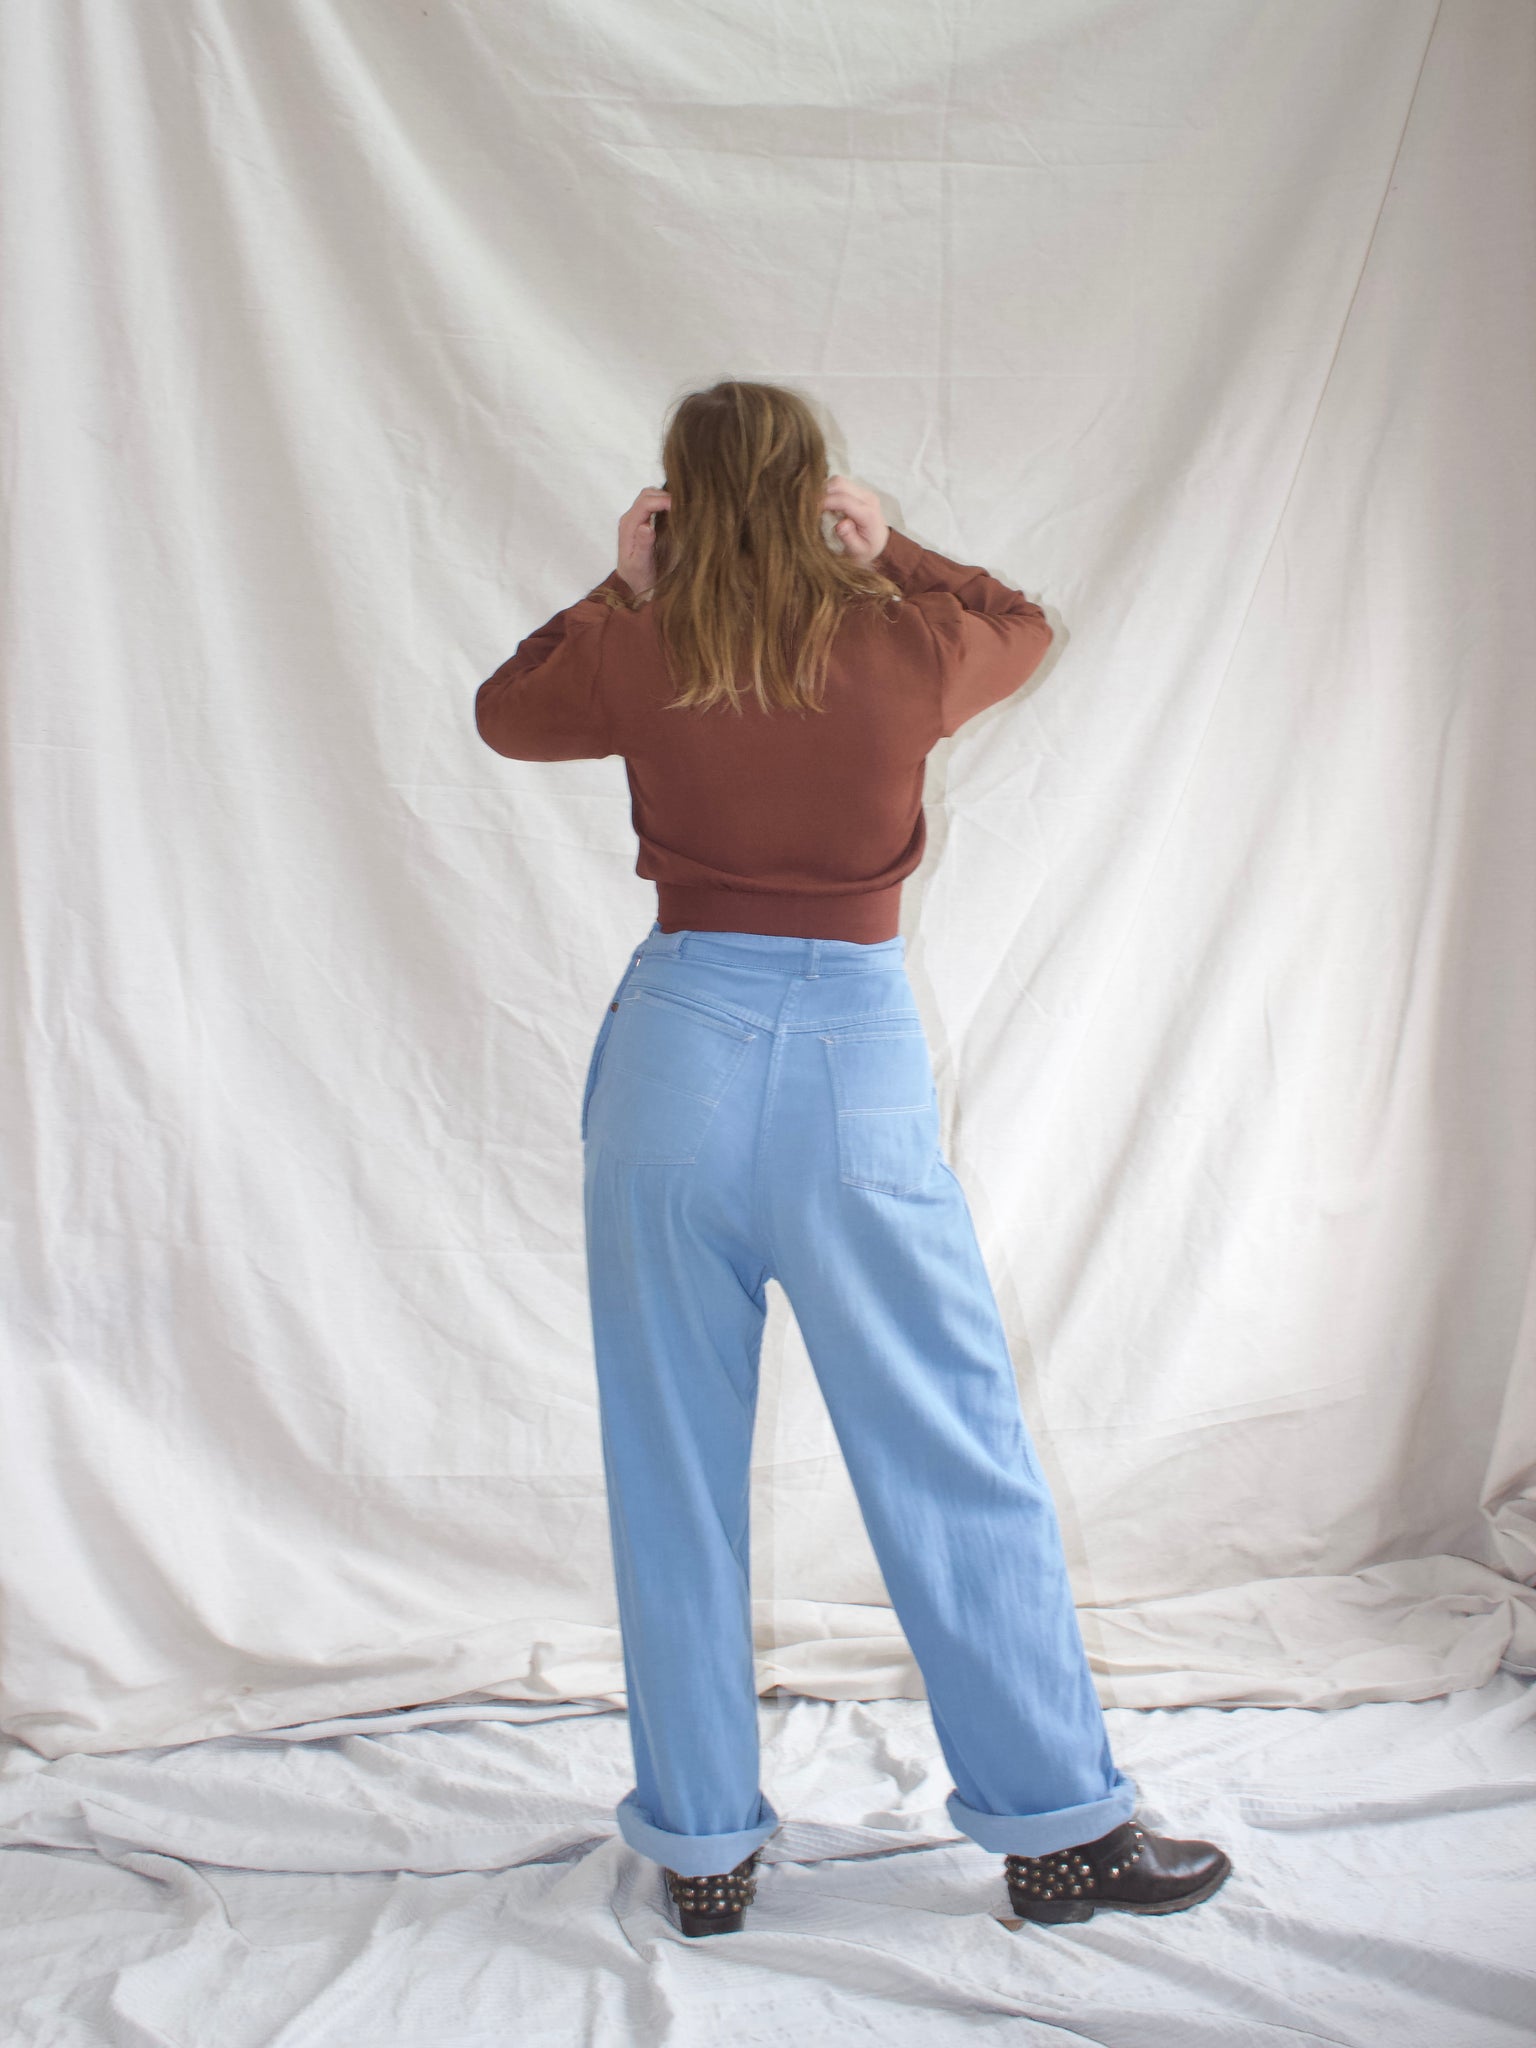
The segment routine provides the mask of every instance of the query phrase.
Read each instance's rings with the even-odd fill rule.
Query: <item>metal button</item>
[[[616,1001],[610,1004],[610,1011],[617,1011],[619,1006]]]

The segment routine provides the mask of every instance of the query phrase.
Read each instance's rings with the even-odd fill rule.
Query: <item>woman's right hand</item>
[[[836,475],[829,477],[822,508],[834,516],[836,535],[846,554],[861,565],[872,563],[883,551],[889,538],[889,529],[875,492],[857,484],[847,477]]]

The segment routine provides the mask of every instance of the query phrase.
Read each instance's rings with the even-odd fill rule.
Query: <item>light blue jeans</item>
[[[931,1056],[898,937],[878,943],[685,930],[666,934],[656,922],[627,965],[593,1045],[582,1101],[586,1251],[607,1491],[636,1782],[616,1809],[622,1837],[641,1854],[686,1875],[734,1866],[780,1824],[761,1791],[749,1577],[749,1465],[768,1277],[784,1288],[815,1370],[894,1610],[924,1678],[936,1736],[955,1786],[946,1804],[955,1828],[992,1851],[1039,1855],[1096,1838],[1133,1814],[1137,1788],[1115,1765],[1077,1622],[1054,1505],[1026,1428],[1004,1331],[962,1186],[943,1157]]]

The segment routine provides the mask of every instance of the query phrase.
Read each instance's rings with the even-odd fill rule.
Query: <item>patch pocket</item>
[[[694,1164],[719,1107],[757,1032],[728,1012],[666,990],[643,986],[631,989],[620,1003],[602,1064],[602,1085],[593,1090],[588,1128],[610,1155],[626,1164]]]
[[[929,1046],[921,1026],[896,1029],[865,1029],[821,1034],[827,1053],[836,1108],[837,1146],[840,1179],[848,1185],[894,1194],[913,1192],[925,1183],[940,1158],[939,1108]]]

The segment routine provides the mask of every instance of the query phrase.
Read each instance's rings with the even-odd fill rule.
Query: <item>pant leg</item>
[[[686,1875],[729,1870],[774,1830],[779,1817],[760,1793],[758,1712],[752,1635],[748,1520],[751,1452],[767,1277],[739,1228],[740,1173],[732,1165],[752,1040],[646,996],[618,1017],[592,1078],[585,1156],[584,1202],[588,1279],[611,1534],[636,1782],[616,1813],[622,1836],[639,1852]]]
[[[958,1829],[992,1850],[1039,1856],[1101,1835],[1135,1811],[1136,1787],[1115,1765],[1078,1625],[1056,1511],[1025,1424],[1005,1334],[962,1186],[940,1154],[929,1050],[918,1026],[863,1022],[853,1031],[806,1031],[792,1040],[772,1114],[772,1246],[776,1267],[807,1345],[894,1608],[924,1676],[937,1736],[955,1782],[947,1808]]]

